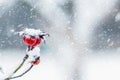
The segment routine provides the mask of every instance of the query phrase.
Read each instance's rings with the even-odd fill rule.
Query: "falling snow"
[[[11,73],[15,68],[20,63],[23,58],[25,54],[29,54],[30,57],[23,68],[15,75],[17,75],[24,71],[29,65],[28,63],[33,60],[35,56],[40,56],[41,60],[40,64],[37,66],[24,76],[13,80],[32,80],[36,79],[43,80],[120,80],[120,68],[119,70],[120,64],[120,23],[119,25],[120,19],[120,1],[118,0],[61,0],[0,0],[0,37],[0,80],[2,80],[7,76],[11,75]],[[23,33],[31,35],[37,35],[42,34],[45,32],[50,33],[50,37],[46,38],[46,42],[42,43],[41,45],[36,47],[33,51],[26,52],[27,47],[23,42],[21,38],[18,34],[23,35]]]

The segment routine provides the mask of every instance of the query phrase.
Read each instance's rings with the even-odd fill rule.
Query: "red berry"
[[[38,59],[36,60],[31,62],[32,65],[38,65],[40,63],[40,59]]]
[[[41,43],[41,39],[34,36],[26,37],[25,35],[23,38],[23,41],[26,45],[34,47],[40,44]]]
[[[41,38],[36,38],[36,41],[33,46],[34,47],[40,44],[41,42]]]

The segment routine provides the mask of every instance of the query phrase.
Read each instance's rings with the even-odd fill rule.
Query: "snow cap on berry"
[[[37,36],[42,34],[43,32],[39,29],[26,28],[22,31],[18,33],[21,35],[26,35]]]

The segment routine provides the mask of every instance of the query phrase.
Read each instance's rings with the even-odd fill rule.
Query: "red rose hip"
[[[34,47],[40,44],[41,43],[41,39],[37,37],[33,36],[29,36],[29,37],[24,36],[23,39],[23,41],[26,45]]]

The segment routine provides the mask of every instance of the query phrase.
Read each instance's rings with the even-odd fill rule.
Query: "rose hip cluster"
[[[43,39],[44,41],[44,36],[48,35],[48,36],[50,35],[43,32],[42,34],[40,31],[36,30],[29,29],[28,31],[28,29],[23,32],[22,33],[22,39],[24,43],[28,46],[28,50],[26,51],[30,52],[28,51],[33,51],[35,47],[40,45],[42,41]],[[33,65],[36,65],[40,63],[40,56],[39,56],[34,59],[36,60],[31,61],[32,66]],[[31,32],[30,33],[30,31],[31,31]],[[29,55],[28,56],[29,58]]]

